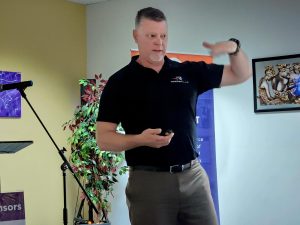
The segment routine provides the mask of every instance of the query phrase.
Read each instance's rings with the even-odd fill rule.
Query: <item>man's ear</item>
[[[133,31],[133,37],[135,42],[137,43],[137,34],[138,36],[137,31],[135,28]]]

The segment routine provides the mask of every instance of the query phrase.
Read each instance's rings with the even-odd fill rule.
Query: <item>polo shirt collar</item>
[[[131,60],[130,65],[134,66],[134,68],[139,69],[149,69],[153,70],[150,68],[148,68],[143,66],[136,61],[138,59],[139,55],[135,55],[137,56],[132,56]],[[164,71],[169,65],[171,61],[167,56],[164,56],[164,63],[162,68],[161,71]]]

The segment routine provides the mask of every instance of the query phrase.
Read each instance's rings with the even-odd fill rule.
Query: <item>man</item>
[[[210,89],[222,86],[241,83],[250,77],[251,71],[247,57],[240,48],[239,41],[235,39],[214,44],[204,42],[203,45],[210,50],[212,56],[223,54],[230,54],[230,65],[224,65],[207,64],[203,62],[190,62],[178,63],[165,57],[168,37],[166,16],[160,10],[149,7],[140,10],[137,14],[133,34],[134,39],[138,46],[139,56],[133,57],[130,63],[110,77],[101,97],[97,126],[97,143],[101,149],[117,152],[125,151],[126,160],[129,167],[129,176],[126,193],[131,225],[217,225],[217,220],[210,191],[208,178],[204,170],[198,162],[195,144],[196,123],[195,118],[196,103],[198,95]],[[127,134],[116,134],[116,126],[121,123]]]

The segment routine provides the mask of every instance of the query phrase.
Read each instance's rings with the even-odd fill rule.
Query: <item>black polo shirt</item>
[[[126,161],[129,166],[139,165],[158,166],[167,165],[184,164],[197,157],[196,148],[196,107],[198,95],[210,89],[219,87],[222,78],[223,70],[223,65],[207,64],[204,62],[187,62],[179,63],[171,60],[165,57],[165,62],[160,72],[158,73],[152,69],[144,67],[136,62],[137,57],[133,57],[129,64],[111,76],[108,81],[101,96],[98,121],[112,122],[117,124],[121,122],[122,126],[125,130],[126,134],[139,134],[148,128],[172,129],[175,133],[169,145],[158,149],[144,146],[128,150],[125,153]]]

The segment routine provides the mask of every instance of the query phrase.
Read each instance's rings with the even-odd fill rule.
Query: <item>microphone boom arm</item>
[[[81,183],[79,179],[76,175],[70,164],[64,154],[65,149],[64,147],[61,151],[58,146],[45,126],[36,112],[27,98],[27,97],[24,91],[25,88],[20,86],[20,87],[17,88],[21,95],[26,101],[36,117],[44,129],[48,136],[51,140],[57,150],[63,161],[65,165],[69,170],[75,179],[88,200],[88,201],[96,213],[98,215],[99,215],[99,211],[97,209],[95,205],[92,201],[87,192]],[[104,210],[103,208],[102,211],[102,218],[104,217],[105,222],[109,221]],[[64,220],[66,219],[67,219],[65,214],[64,216]],[[68,224],[67,223],[65,220],[64,223],[64,224]],[[32,81],[31,84],[30,86],[32,86]],[[66,213],[64,210],[64,214]],[[0,91],[1,93],[1,88]]]

